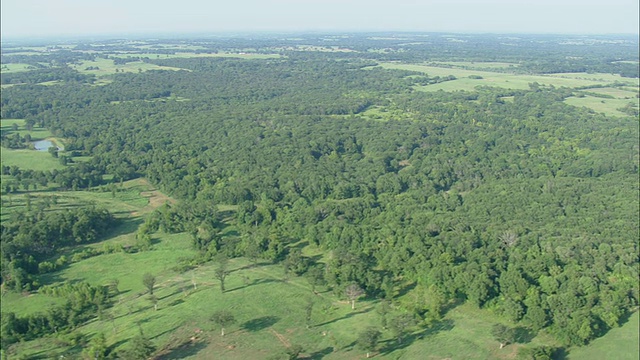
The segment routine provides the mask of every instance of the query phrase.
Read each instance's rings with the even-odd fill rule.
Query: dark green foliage
[[[288,360],[293,360],[298,359],[299,355],[304,351],[304,349],[301,345],[297,344],[294,344],[286,349],[286,353],[288,356]]]
[[[151,340],[144,336],[145,335],[141,333],[133,337],[129,342],[129,348],[124,351],[118,353],[118,357],[124,359],[141,360],[149,359],[154,352],[156,348],[151,341]]]
[[[225,310],[216,311],[211,317],[211,320],[217,325],[221,327],[221,336],[225,336],[225,328],[235,323],[236,321],[234,315],[229,312]]]
[[[155,276],[149,273],[145,273],[142,278],[142,282],[145,287],[150,295],[153,295],[154,288],[155,286],[156,280]]]
[[[491,331],[492,335],[500,344],[500,350],[506,345],[513,343],[516,339],[516,333],[515,329],[506,326],[501,324],[494,324]]]
[[[371,352],[375,351],[377,347],[378,341],[381,335],[381,332],[375,328],[371,327],[366,329],[360,333],[357,339],[357,345],[362,349],[367,352],[367,356],[368,358]]]

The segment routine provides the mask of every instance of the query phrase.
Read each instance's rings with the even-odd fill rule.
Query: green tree
[[[210,319],[216,324],[221,327],[221,336],[225,336],[225,327],[227,327],[235,323],[235,317],[229,312],[225,310],[215,312]]]
[[[108,348],[106,342],[106,336],[102,333],[98,333],[93,337],[88,346],[82,353],[82,358],[88,360],[99,360],[106,359],[108,352]]]
[[[122,354],[121,358],[125,359],[140,360],[145,360],[151,357],[155,350],[156,349],[151,340],[144,336],[145,335],[141,332],[130,340],[130,347]]]
[[[514,342],[516,334],[515,329],[506,326],[501,324],[493,324],[491,331],[492,336],[500,343],[500,350],[505,346]]]
[[[225,280],[229,273],[228,270],[228,258],[222,253],[218,258],[218,264],[215,270],[214,269],[214,274],[215,278],[219,281],[220,285],[220,289],[223,294],[225,291]]]
[[[147,289],[150,295],[153,295],[154,288],[156,281],[156,277],[149,273],[145,273],[142,280],[143,284]]]
[[[357,344],[362,350],[366,351],[366,357],[368,358],[370,357],[370,353],[376,350],[378,341],[382,333],[376,329],[372,327],[367,328],[367,329],[360,333],[357,339]]]

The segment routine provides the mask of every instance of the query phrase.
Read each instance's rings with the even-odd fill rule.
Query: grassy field
[[[528,75],[520,75],[487,71],[482,71],[424,65],[420,65],[393,63],[382,63],[379,65],[385,68],[416,71],[428,74],[430,76],[446,76],[451,75],[455,76],[457,80],[420,87],[419,89],[425,91],[436,91],[442,89],[446,91],[463,90],[472,90],[477,86],[493,86],[517,89],[529,89],[529,83],[537,82],[542,85],[552,85],[556,87],[568,87],[572,88],[586,86],[599,85],[612,83],[615,81],[633,86],[637,83],[637,80],[624,78],[616,75],[606,74],[588,74],[584,73],[570,74]],[[474,75],[480,76],[484,79],[468,79]]]
[[[114,65],[113,60],[101,58],[98,58],[94,61],[83,61],[78,65],[73,65],[72,67],[80,72],[80,73],[97,75],[97,77],[114,74],[118,69],[118,72],[140,72],[152,70],[183,70],[179,68],[159,66],[154,64],[147,63],[140,61],[131,62],[120,65]],[[87,68],[94,68],[94,70],[90,70]]]
[[[519,66],[520,65],[516,63],[496,62],[474,62],[454,61],[449,62],[430,62],[429,65],[438,66],[438,67],[447,66],[463,68],[470,69],[506,69]]]
[[[29,64],[13,63],[10,63],[6,64],[2,64],[0,67],[0,74],[9,73],[21,72],[34,70],[36,68]]]
[[[232,58],[255,59],[264,59],[281,58],[281,55],[275,54],[265,54],[246,52],[234,53],[230,52],[204,53],[179,52],[174,54],[159,54],[155,53],[141,54],[121,54],[111,55],[111,57],[127,58],[134,57],[147,57],[151,59],[185,58],[204,57],[223,57]]]
[[[23,169],[42,170],[62,169],[64,166],[60,164],[59,160],[53,157],[46,151],[40,151],[29,149],[9,149],[3,148],[0,154],[0,162],[6,166],[17,166]],[[8,135],[14,132],[13,128],[13,124],[17,124],[19,128],[16,132],[23,136],[29,133],[33,141],[49,139],[60,145],[64,145],[60,139],[52,138],[52,134],[47,129],[35,127],[30,131],[24,128],[24,119],[2,119],[0,122],[1,130]]]
[[[637,103],[637,100],[621,99],[606,99],[587,95],[584,97],[571,97],[566,99],[565,102],[570,105],[589,108],[597,112],[612,116],[629,116],[624,113],[616,109],[622,108],[631,102]]]
[[[577,348],[570,351],[568,357],[569,360],[596,360],[605,359],[628,360],[637,360],[640,356],[640,341],[638,335],[638,330],[640,327],[640,314],[637,310],[622,327],[610,330],[604,337],[595,340],[587,346],[581,348]]]

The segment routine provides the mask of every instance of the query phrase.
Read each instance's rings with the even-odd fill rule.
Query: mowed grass
[[[627,322],[619,328],[610,330],[605,336],[595,340],[585,347],[570,349],[568,356],[568,360],[598,360],[605,359],[628,360],[636,360],[640,358],[640,336],[639,332],[640,326],[640,314],[637,310],[631,316]]]

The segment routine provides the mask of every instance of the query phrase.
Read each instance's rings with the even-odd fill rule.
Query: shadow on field
[[[262,284],[275,282],[279,282],[279,280],[268,278],[270,279],[266,279],[262,278],[264,279],[255,280],[250,284],[238,287],[231,289],[225,290],[225,293],[233,292],[239,290],[249,287]]]
[[[388,355],[394,351],[405,348],[412,344],[414,341],[422,339],[427,336],[433,335],[453,329],[454,325],[453,320],[447,319],[434,323],[431,327],[420,329],[419,331],[407,334],[399,341],[394,338],[380,342],[385,344],[379,352],[383,355]]]
[[[123,235],[129,234],[134,232],[138,230],[139,225],[143,223],[144,219],[140,217],[130,218],[118,221],[117,225],[108,230],[103,239],[106,239]]]
[[[522,327],[517,327],[514,329],[515,333],[515,342],[518,343],[523,344],[530,343],[532,339],[537,335],[529,329]]]
[[[327,347],[323,349],[312,353],[307,356],[308,357],[302,357],[298,359],[315,360],[320,360],[324,358],[324,356],[331,354],[334,350],[334,348],[332,347]]]
[[[273,316],[265,316],[250,320],[242,324],[240,327],[248,331],[255,332],[268,328],[272,326],[280,320],[280,318]]]
[[[206,348],[207,344],[203,342],[190,342],[179,347],[171,350],[170,349],[168,353],[160,355],[154,358],[156,360],[171,360],[182,359],[187,357],[196,355],[197,353]]]
[[[349,313],[342,317],[331,320],[321,323],[314,325],[314,327],[321,326],[329,324],[346,319],[353,317],[353,316],[369,312],[374,308],[370,307],[359,311],[353,311]]]

